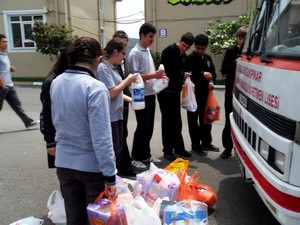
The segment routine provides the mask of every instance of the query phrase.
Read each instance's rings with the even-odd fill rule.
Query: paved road
[[[58,182],[56,177],[55,170],[47,168],[45,145],[43,138],[38,129],[26,130],[21,121],[5,102],[3,109],[0,114],[0,151],[1,155],[0,160],[0,225],[7,225],[19,219],[30,216],[45,219],[44,225],[53,225],[46,217],[48,212],[46,205],[48,197],[54,189],[58,189]],[[191,174],[195,171],[199,171],[201,175],[201,182],[212,186],[217,193],[218,198],[218,202],[214,208],[209,211],[209,225],[279,225],[269,212],[260,199],[252,186],[243,182],[240,176],[238,168],[234,158],[224,160],[219,158],[220,153],[210,153],[205,157],[194,154],[190,161],[190,168],[188,173]],[[16,88],[25,110],[32,118],[37,119],[41,108],[39,99],[40,87],[24,86],[17,86]],[[163,159],[163,167],[169,163],[162,158],[162,152],[160,124],[160,112],[157,104],[155,127],[154,133],[151,145],[153,154],[157,157]],[[221,134],[224,123],[224,110],[222,110],[221,117],[221,121],[216,122],[213,126],[213,137],[215,145],[221,146]],[[189,150],[190,142],[187,129],[186,111],[182,109],[183,124],[183,134],[187,150]],[[132,136],[135,128],[135,121],[134,114],[131,112],[129,120],[129,134],[128,142],[131,147]],[[216,90],[215,93],[221,106],[223,105],[224,90]]]

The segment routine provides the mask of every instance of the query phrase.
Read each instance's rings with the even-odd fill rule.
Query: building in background
[[[145,8],[145,21],[152,23],[157,29],[157,34],[156,39],[151,49],[152,51],[161,53],[164,48],[173,42],[177,42],[181,35],[187,31],[191,32],[195,35],[203,33],[206,28],[209,21],[219,18],[223,20],[237,19],[241,15],[252,9],[255,3],[255,0],[144,0]],[[221,65],[222,56],[213,56],[219,79],[221,76],[219,69]]]
[[[15,77],[41,77],[45,76],[53,65],[55,60],[51,61],[50,57],[36,52],[35,43],[30,39],[31,29],[36,19],[41,20],[50,24],[54,23],[60,25],[66,25],[73,30],[73,35],[82,36],[89,36],[98,40],[101,44],[101,46],[105,46],[106,42],[111,38],[116,29],[116,23],[104,22],[116,19],[116,2],[123,0],[89,0],[85,1],[79,0],[17,0],[0,0],[0,32],[6,35],[9,42],[8,52],[12,64],[16,66],[16,72],[12,74]]]

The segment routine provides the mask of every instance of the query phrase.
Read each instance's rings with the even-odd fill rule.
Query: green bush
[[[212,54],[217,55],[223,54],[228,47],[235,44],[236,39],[235,36],[236,31],[242,26],[248,26],[248,25],[250,21],[250,13],[246,13],[246,14],[239,16],[239,18],[235,20],[227,21],[222,21],[221,19],[217,19],[208,23],[208,28],[205,29],[206,36],[207,34],[209,38],[209,47]]]
[[[37,52],[51,56],[57,54],[62,43],[72,38],[72,29],[68,28],[64,25],[60,26],[55,24],[48,25],[48,24],[41,21],[36,21],[34,24],[32,31],[32,39],[35,41],[37,49],[36,48]]]

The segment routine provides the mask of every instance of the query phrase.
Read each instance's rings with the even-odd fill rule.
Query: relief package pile
[[[210,186],[197,183],[200,178],[199,174],[196,172],[190,176],[187,175],[189,161],[178,158],[164,169],[158,168],[151,163],[149,170],[136,175],[136,180],[130,180],[117,177],[117,184],[118,198],[116,202],[112,202],[99,196],[95,203],[89,205],[87,209],[91,225],[97,225],[101,224],[110,225],[162,225],[160,224],[169,225],[169,224],[176,225],[184,224],[197,225],[208,225],[207,214],[207,208],[213,207],[217,200],[216,194]]]

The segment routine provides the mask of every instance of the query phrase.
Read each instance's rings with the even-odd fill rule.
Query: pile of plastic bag
[[[196,225],[208,225],[207,213],[207,209],[214,206],[217,200],[217,196],[211,186],[198,183],[200,178],[199,174],[196,172],[190,176],[187,175],[189,161],[178,158],[164,169],[158,168],[151,163],[149,170],[136,175],[136,180],[130,180],[117,177],[117,186],[118,198],[115,202],[111,202],[100,195],[94,204],[89,204],[87,209],[91,225],[105,224],[108,225],[170,225],[168,224],[177,225],[183,224]]]

